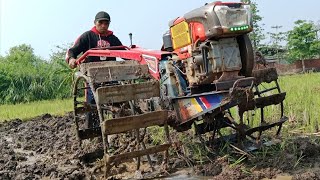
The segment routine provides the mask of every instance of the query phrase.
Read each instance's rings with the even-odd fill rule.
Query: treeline
[[[283,26],[274,26],[278,29],[278,33],[268,33],[271,37],[272,41],[272,45],[261,45],[258,49],[265,55],[274,55],[278,59],[284,59],[289,63],[293,63],[297,60],[320,58],[320,35],[319,37],[320,30],[318,25],[311,21],[301,20],[297,20],[293,29],[286,32],[281,32],[280,30]]]
[[[266,57],[274,58],[280,60],[284,63],[293,63],[298,60],[311,59],[316,58],[320,58],[320,21],[315,22],[307,20],[298,20],[294,22],[294,28],[288,31],[282,31],[283,26],[280,24],[270,24],[271,32],[266,32],[264,28],[268,25],[263,24],[263,17],[259,15],[259,6],[256,0],[241,0],[241,2],[249,3],[251,6],[252,17],[253,23],[253,31],[249,35],[253,45],[255,51],[259,51]]]
[[[0,55],[0,104],[10,104],[23,103],[40,100],[46,100],[60,98],[58,99],[71,97],[72,82],[73,72],[64,61],[65,48],[58,47],[58,51],[51,54],[49,62],[35,55],[33,49],[30,45],[23,44],[18,46],[17,46],[10,49],[6,56],[2,57]]]

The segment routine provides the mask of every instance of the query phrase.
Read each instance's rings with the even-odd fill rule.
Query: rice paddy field
[[[263,147],[258,151],[247,153],[240,151],[227,143],[220,147],[209,148],[201,143],[194,134],[193,130],[182,133],[172,133],[172,139],[180,144],[170,150],[171,157],[170,162],[171,169],[164,176],[171,175],[170,179],[263,179],[267,180],[274,179],[320,179],[320,135],[319,130],[320,108],[320,73],[307,73],[303,74],[288,75],[279,77],[279,83],[282,91],[287,92],[284,104],[284,114],[288,117],[288,121],[284,123],[282,130],[281,137],[276,145],[268,147]],[[63,100],[41,101],[32,103],[0,106],[0,149],[4,150],[0,154],[0,179],[99,179],[101,172],[96,170],[99,166],[99,160],[93,161],[82,157],[80,152],[88,151],[97,146],[92,142],[86,144],[86,149],[79,149],[75,132],[71,130],[74,124],[72,115],[73,105],[72,98]],[[133,167],[129,164],[124,164],[115,169],[115,179],[135,178],[136,172],[129,170]],[[152,129],[150,134],[151,144],[160,142],[164,132],[158,129]],[[265,112],[266,117],[276,120],[279,114],[278,107],[268,107]],[[256,125],[260,122],[254,118],[253,124]],[[258,119],[259,111],[253,117]],[[269,135],[275,133],[271,131]]]
[[[6,120],[16,119],[18,118],[23,120],[27,120],[43,114],[62,115],[73,110],[73,101],[70,99],[66,99],[64,100],[59,100],[41,101],[29,103],[12,105],[1,105],[0,108],[0,122]]]
[[[319,131],[320,109],[320,73],[308,73],[304,74],[299,74],[283,76],[280,76],[279,83],[282,91],[287,93],[284,103],[285,114],[289,119],[288,123],[285,125],[289,127],[287,130],[293,132],[303,132],[314,133]],[[72,99],[66,99],[64,100],[42,101],[24,104],[10,105],[0,105],[0,121],[20,118],[18,119],[26,120],[43,114],[62,115],[73,110]],[[273,109],[267,109],[266,116],[272,116],[277,112]]]
[[[309,73],[305,74],[301,74],[281,77],[279,81],[282,89],[287,92],[287,94],[284,105],[285,107],[285,114],[290,119],[288,123],[290,127],[289,129],[296,130],[307,133],[315,133],[319,131],[320,113],[320,73]]]

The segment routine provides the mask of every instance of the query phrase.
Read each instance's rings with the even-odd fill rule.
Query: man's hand
[[[76,60],[77,59],[71,58],[69,60],[69,66],[72,70],[73,69],[77,67]]]

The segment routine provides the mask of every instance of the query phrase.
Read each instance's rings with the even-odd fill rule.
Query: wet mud
[[[0,123],[0,179],[103,179],[103,161],[101,160],[103,153],[101,139],[85,140],[80,148],[73,125],[73,118],[71,114],[63,116],[53,116],[46,114],[25,122],[17,119],[6,122]],[[288,145],[284,147],[281,144],[273,148],[263,149],[246,156],[214,152],[203,161],[194,160],[192,154],[185,157],[179,148],[186,148],[181,144],[176,144],[172,151],[168,170],[161,169],[161,155],[155,155],[151,157],[157,170],[153,173],[144,159],[140,171],[135,171],[135,161],[121,164],[117,167],[113,168],[110,179],[128,179],[132,178],[141,179],[145,178],[172,179],[266,179],[279,179],[283,178],[296,179],[320,179],[320,146],[318,140],[305,137],[298,137],[286,142]],[[122,139],[130,139],[127,135],[118,136],[113,139],[115,151],[124,147],[126,151],[130,151],[129,145],[122,146]],[[151,135],[145,143],[152,142]]]

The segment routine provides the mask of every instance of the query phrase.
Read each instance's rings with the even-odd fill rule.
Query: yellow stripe
[[[195,109],[199,112],[202,112],[203,111],[201,107],[198,103],[195,98],[192,98],[191,101],[191,103]]]
[[[185,21],[183,21],[175,25],[170,28],[171,32],[172,41],[174,49],[176,49],[184,47],[190,44],[191,44],[191,38],[190,34],[189,27],[188,23]]]

